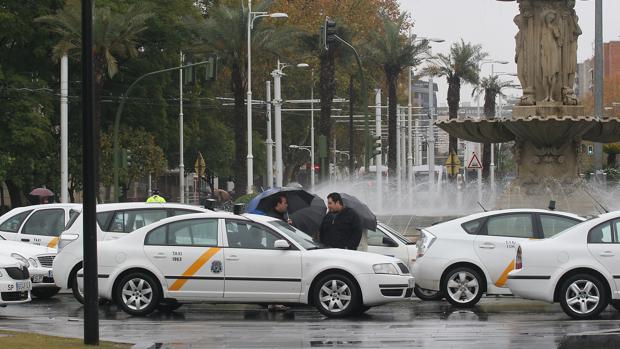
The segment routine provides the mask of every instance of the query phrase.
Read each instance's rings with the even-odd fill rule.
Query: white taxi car
[[[32,299],[30,293],[32,286],[29,276],[28,268],[21,262],[11,257],[0,256],[0,306],[5,306],[8,304],[23,303],[28,302]]]
[[[101,242],[99,249],[99,297],[114,300],[121,309],[132,315],[146,315],[155,310],[162,301],[179,306],[184,302],[244,303],[311,304],[327,317],[343,317],[364,312],[373,306],[410,298],[413,292],[414,280],[405,264],[394,258],[371,253],[337,249],[324,249],[309,236],[284,222],[267,216],[249,215],[239,216],[228,213],[194,214],[168,218],[136,231],[118,240]],[[81,285],[81,271],[77,278]]]
[[[565,313],[575,319],[589,319],[597,317],[610,303],[620,311],[620,211],[609,213],[583,223],[544,241],[522,242],[517,250],[516,267],[509,275],[507,284],[514,295],[525,298],[550,302],[559,302]]]
[[[27,243],[55,248],[58,242],[58,237],[64,229],[67,222],[81,210],[81,204],[43,204],[16,208],[0,216],[0,236],[8,240],[18,241]]]
[[[509,295],[510,291],[506,286],[508,273],[514,269],[514,258],[517,245],[528,240],[548,238],[585,220],[577,215],[555,211],[528,209],[511,209],[486,212],[463,217],[422,229],[418,247],[418,255],[412,271],[416,279],[416,286],[431,291],[439,291],[453,305],[459,307],[470,307],[476,305],[483,293],[498,295]]]
[[[148,203],[136,202],[134,203],[114,203],[97,205],[97,237],[99,241],[118,239],[135,230],[165,218],[185,214],[203,212],[213,212],[197,206],[174,203]],[[58,253],[53,263],[53,274],[57,286],[64,289],[71,288],[75,297],[78,301],[83,302],[83,298],[75,282],[75,276],[78,270],[82,268],[83,254],[83,239],[82,234],[83,228],[81,211],[74,215],[67,225],[66,229],[60,236],[58,247]]]
[[[59,289],[54,282],[52,270],[52,266],[53,260],[56,255],[56,249],[40,246],[30,244],[21,242],[5,240],[0,236],[0,255],[7,257],[15,258],[28,268],[32,285],[32,295],[36,297],[45,299],[50,298],[58,293]]]

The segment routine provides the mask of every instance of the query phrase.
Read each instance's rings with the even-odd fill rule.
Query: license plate
[[[43,281],[43,275],[39,274],[34,274],[36,275],[32,275],[32,282],[35,283],[39,283]]]
[[[414,279],[412,278],[408,280],[408,285],[411,289],[412,288],[416,285],[414,283]]]
[[[30,282],[26,281],[27,282],[16,282],[16,291],[25,291],[30,289],[31,287],[31,286]]]

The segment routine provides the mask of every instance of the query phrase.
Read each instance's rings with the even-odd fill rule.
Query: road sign
[[[459,172],[461,167],[461,162],[457,154],[453,152],[448,156],[446,160],[445,165],[447,169],[448,175],[452,176],[456,176]]]
[[[204,177],[206,173],[206,163],[201,153],[202,152],[198,152],[198,156],[194,164],[194,166],[195,170],[199,177]]]
[[[476,153],[474,152],[467,166],[468,169],[482,169],[483,167]]]

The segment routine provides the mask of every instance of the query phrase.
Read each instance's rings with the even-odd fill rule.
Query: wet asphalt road
[[[408,302],[400,302],[373,308],[364,316],[342,320],[327,319],[311,307],[293,307],[287,311],[274,313],[253,305],[221,305],[195,304],[185,305],[175,312],[168,314],[156,312],[145,318],[131,317],[109,304],[100,306],[100,334],[102,340],[137,343],[136,348],[184,349],[189,348],[288,348],[333,347],[358,348],[544,348],[620,348],[620,314],[610,306],[597,321],[572,321],[556,305],[504,297],[500,298],[484,298],[476,308],[469,310],[458,310],[443,302],[423,302],[416,299]],[[0,308],[0,328],[72,337],[82,337],[83,307],[68,294],[62,294],[51,300],[35,300],[31,303]]]

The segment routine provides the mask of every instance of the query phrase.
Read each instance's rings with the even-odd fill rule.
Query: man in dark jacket
[[[361,239],[362,233],[361,219],[355,211],[347,207],[345,207],[341,196],[337,193],[332,193],[328,195],[328,208],[329,212],[323,219],[320,229],[320,241],[330,247],[337,248],[355,250],[357,249]]]
[[[268,216],[279,219],[292,225],[293,223],[289,216],[288,211],[288,203],[287,199],[285,195],[279,195],[276,199],[272,208],[267,214]]]

